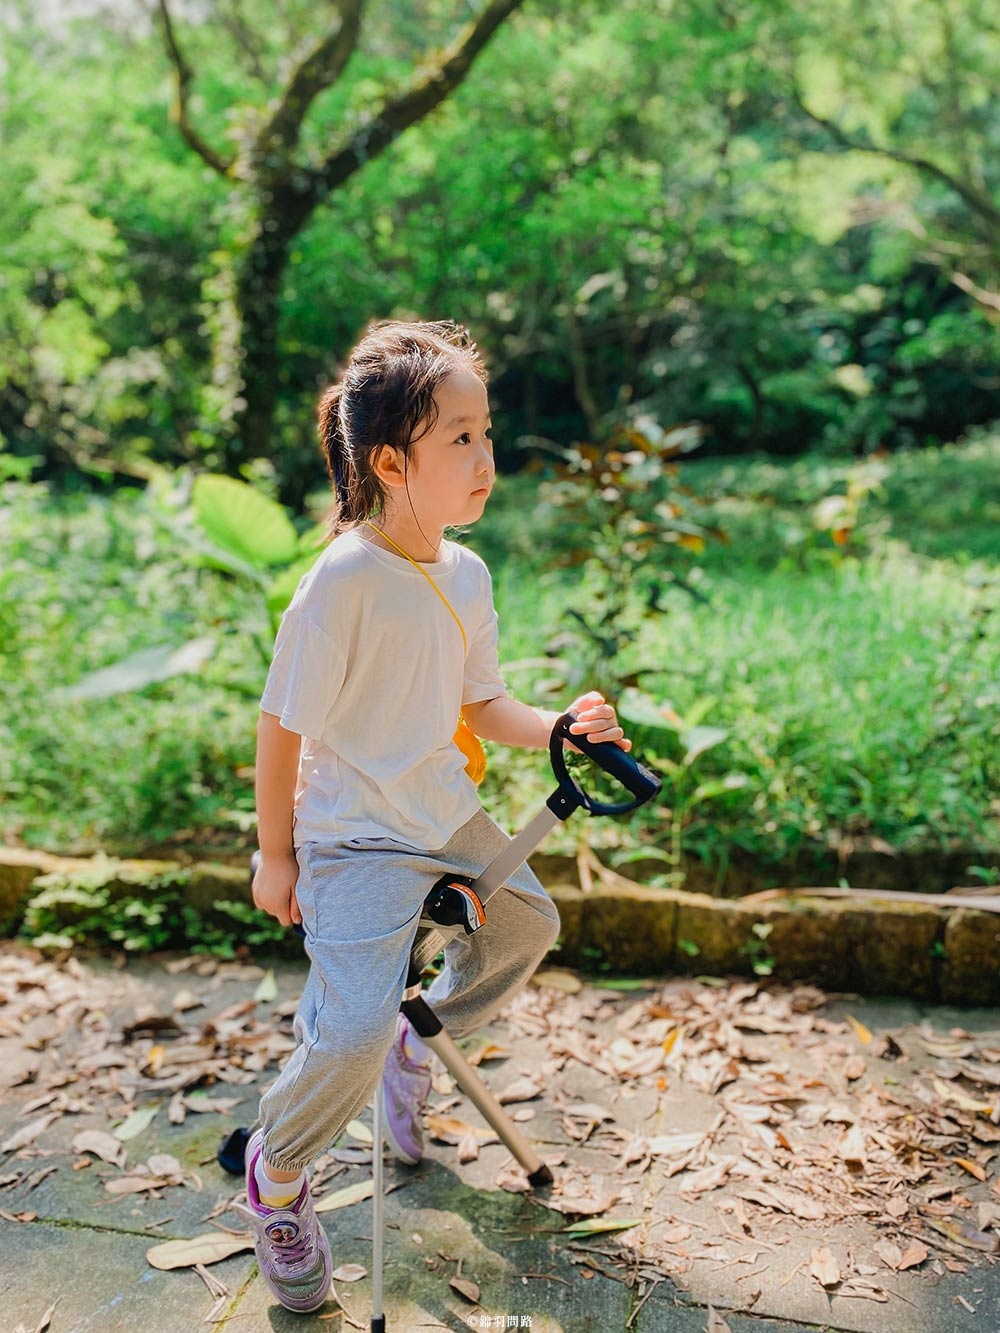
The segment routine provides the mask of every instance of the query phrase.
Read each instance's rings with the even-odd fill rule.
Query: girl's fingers
[[[577,713],[577,721],[569,727],[570,734],[586,735],[590,741],[597,743],[613,743],[628,753],[632,747],[631,741],[625,738],[624,731],[619,724],[614,706],[606,703],[603,695],[595,691],[578,698],[571,709]]]
[[[571,725],[570,731],[579,734],[586,732],[593,732],[600,729],[612,729],[617,725],[617,719],[613,709],[595,710],[591,713],[581,715],[576,723]],[[611,724],[610,728],[606,724]]]

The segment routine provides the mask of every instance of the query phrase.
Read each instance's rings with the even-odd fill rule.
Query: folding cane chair
[[[553,1182],[551,1170],[522,1136],[461,1053],[422,994],[422,975],[447,942],[461,933],[472,934],[486,923],[485,907],[491,896],[503,887],[554,826],[582,808],[592,815],[623,814],[653,798],[662,788],[658,777],[620,748],[608,742],[594,743],[569,731],[577,716],[568,712],[556,720],[550,736],[549,755],[557,785],[540,812],[501,851],[476,878],[448,873],[441,877],[426,898],[409,961],[407,980],[400,1008],[422,1041],[437,1055],[461,1090],[472,1102],[525,1171],[530,1184],[535,1188]],[[373,1109],[373,1307],[370,1333],[386,1333],[382,1309],[384,1216],[383,1147],[384,1109],[381,1082],[376,1087]],[[619,802],[598,801],[588,794],[568,771],[563,746],[567,740],[628,791],[631,799]],[[218,1161],[230,1174],[242,1174],[250,1129],[240,1127],[227,1137],[219,1149]]]

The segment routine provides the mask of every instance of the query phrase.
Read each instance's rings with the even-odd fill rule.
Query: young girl
[[[260,1103],[260,1126],[247,1147],[247,1193],[261,1272],[277,1299],[290,1310],[311,1311],[324,1301],[330,1284],[330,1251],[310,1201],[304,1170],[367,1103],[380,1076],[384,1081],[388,1144],[399,1159],[414,1164],[422,1153],[421,1113],[430,1083],[429,1054],[398,1012],[423,900],[445,869],[476,876],[508,840],[478,804],[468,732],[455,732],[460,713],[474,735],[516,746],[545,747],[556,716],[509,698],[499,673],[497,623],[488,571],[476,554],[443,538],[446,527],[474,523],[482,514],[495,477],[485,369],[464,331],[450,324],[390,323],[372,326],[354,350],[341,380],[319,402],[319,430],[337,497],[333,541],[301,583],[281,625],[261,706],[256,757],[260,860],[253,887],[255,903],[285,924],[302,924],[311,965],[294,1024],[298,1047]],[[556,939],[558,911],[526,865],[490,901],[486,925],[472,936],[453,939],[427,997],[452,1035],[461,1038],[489,1019],[529,976]],[[594,692],[575,700],[576,732],[629,749],[611,705]]]

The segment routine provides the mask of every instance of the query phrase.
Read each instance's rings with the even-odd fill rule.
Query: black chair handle
[[[549,747],[551,764],[559,787],[547,803],[550,809],[564,820],[573,810],[583,807],[593,815],[611,815],[629,812],[657,795],[663,786],[660,778],[613,742],[591,742],[585,735],[573,734],[569,729],[579,718],[572,712],[567,712],[558,718],[552,728]],[[563,741],[568,741],[599,767],[621,784],[634,799],[616,803],[600,802],[591,797],[567,771]]]

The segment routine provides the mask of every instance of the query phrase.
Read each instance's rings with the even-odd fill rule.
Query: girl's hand
[[[619,724],[614,707],[605,701],[600,693],[592,691],[580,697],[571,705],[569,710],[577,714],[579,720],[569,728],[572,734],[586,735],[589,742],[612,742],[628,753],[632,747],[632,742],[625,738],[623,730]]]
[[[256,906],[276,918],[284,926],[301,924],[301,915],[295,894],[295,887],[298,876],[298,865],[293,852],[282,855],[261,856],[252,884],[253,899]]]

